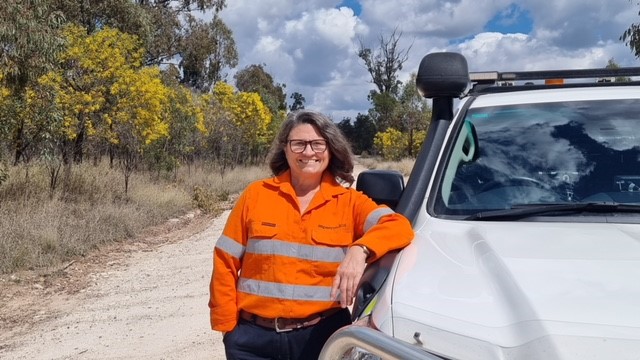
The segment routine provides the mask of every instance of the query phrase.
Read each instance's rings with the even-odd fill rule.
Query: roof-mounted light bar
[[[469,73],[470,79],[470,81],[474,82],[481,81],[498,81],[500,77],[500,73],[496,71],[492,71],[490,72],[471,72]]]
[[[626,77],[640,76],[640,67],[625,67],[623,68],[615,68],[581,69],[559,70],[526,71],[512,72],[472,72],[469,74],[471,82],[482,83],[493,83],[501,81],[526,81],[537,80],[568,79],[593,78],[595,79],[604,78]]]

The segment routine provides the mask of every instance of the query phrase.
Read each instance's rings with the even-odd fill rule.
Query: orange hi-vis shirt
[[[305,212],[301,214],[295,192],[291,184],[290,170],[278,176],[253,183],[242,193],[230,214],[222,234],[215,245],[213,274],[210,285],[210,317],[212,329],[220,331],[230,331],[236,326],[240,309],[267,318],[301,318],[339,306],[339,302],[330,298],[331,287],[339,265],[344,258],[348,247],[358,243],[364,245],[372,252],[369,261],[374,261],[389,251],[407,246],[413,238],[414,233],[409,221],[386,206],[380,206],[361,192],[341,186],[329,172],[325,172],[320,187]]]

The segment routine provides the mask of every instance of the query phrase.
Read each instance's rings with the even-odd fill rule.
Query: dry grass
[[[384,161],[379,158],[375,157],[358,157],[358,162],[365,167],[369,169],[390,170],[396,170],[400,172],[405,178],[409,176],[411,172],[413,166],[416,160],[412,158],[406,158],[399,161]]]
[[[84,255],[103,244],[131,239],[140,234],[143,229],[162,223],[169,219],[187,213],[202,205],[194,201],[195,188],[199,188],[211,198],[211,209],[201,209],[207,211],[217,211],[230,196],[242,190],[249,182],[269,175],[265,167],[239,168],[226,172],[223,178],[215,167],[202,166],[182,169],[176,174],[164,177],[146,173],[134,173],[131,178],[129,192],[125,195],[123,175],[117,168],[111,169],[106,163],[95,166],[88,164],[76,165],[62,172],[60,184],[54,193],[49,192],[49,180],[45,165],[38,164],[25,167],[9,168],[9,178],[0,188],[0,275],[26,269],[44,269],[57,266],[75,257]]]

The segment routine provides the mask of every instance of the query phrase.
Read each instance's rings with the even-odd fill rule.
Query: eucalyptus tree
[[[18,163],[22,158],[27,145],[24,136],[24,131],[27,119],[19,115],[24,112],[26,92],[29,86],[35,84],[38,78],[54,68],[57,63],[57,57],[64,45],[64,40],[59,31],[64,21],[64,15],[50,6],[50,1],[42,0],[5,0],[0,3],[0,77],[2,84],[8,91],[7,96],[9,101],[3,101],[3,105],[0,111],[0,129],[1,141],[9,145],[14,154],[14,163]]]
[[[135,35],[141,40],[146,53],[144,61],[145,65],[178,64],[183,75],[182,83],[203,92],[208,92],[213,84],[223,78],[223,69],[237,66],[238,56],[232,32],[217,14],[226,7],[226,0],[64,0],[51,0],[58,10],[65,14],[69,21],[78,24],[86,29],[88,34],[107,26]],[[199,12],[204,15],[196,17]]]
[[[290,96],[290,97],[293,101],[293,102],[289,107],[289,111],[293,111],[306,108],[305,107],[306,98],[300,93],[298,92],[293,92]]]
[[[380,130],[384,130],[393,125],[395,108],[398,103],[397,99],[402,83],[399,79],[399,74],[403,67],[404,63],[408,60],[408,56],[411,46],[406,49],[400,48],[400,41],[403,34],[395,29],[388,37],[381,35],[378,39],[378,44],[376,48],[368,47],[360,39],[360,48],[358,52],[358,57],[363,61],[365,66],[371,77],[371,82],[375,85],[375,89],[370,92],[369,99],[374,107],[370,110],[370,115]]]
[[[409,80],[402,87],[398,98],[399,102],[396,108],[395,118],[399,120],[396,127],[407,136],[407,155],[411,157],[415,157],[424,140],[431,116],[431,108],[427,100],[420,95],[416,85],[416,73],[412,73]]]
[[[218,16],[214,16],[210,22],[204,22],[188,14],[186,32],[181,42],[182,46],[178,49],[181,60],[179,65],[183,72],[182,83],[201,92],[209,92],[216,83],[224,78],[223,69],[237,67],[238,59],[238,53],[232,32]]]
[[[611,69],[617,69],[621,67],[615,62],[614,58],[610,58],[612,59],[609,59],[607,64],[604,68]],[[633,80],[629,77],[621,76],[622,77],[617,77],[612,81],[619,82],[629,82]]]
[[[243,92],[251,92],[256,93],[260,96],[261,100],[271,113],[272,119],[268,125],[270,134],[276,134],[286,117],[287,108],[285,91],[286,85],[275,82],[273,76],[265,70],[265,64],[253,64],[247,66],[236,73],[234,77],[236,81],[236,88]],[[302,102],[305,99],[301,98]]]
[[[146,64],[151,65],[159,65],[169,63],[175,63],[179,58],[178,65],[183,75],[181,83],[201,92],[206,93],[210,91],[215,83],[225,78],[224,69],[237,66],[239,56],[232,31],[222,20],[218,15],[226,6],[226,0],[135,0],[134,2],[144,9],[150,22],[150,31],[145,34],[138,34],[145,42],[147,53]],[[193,14],[199,13],[204,15],[197,17]]]
[[[247,66],[239,71],[234,76],[237,89],[244,92],[254,92],[259,94],[265,104],[270,110],[273,115],[277,115],[281,111],[286,111],[286,94],[284,90],[286,85],[275,82],[273,77],[265,69],[266,64],[253,64]]]
[[[362,154],[364,151],[370,154],[373,152],[374,140],[375,135],[377,131],[376,124],[371,118],[369,114],[364,114],[358,113],[354,122],[353,126],[356,137],[353,143],[354,151],[357,153]]]
[[[364,63],[371,77],[372,82],[376,87],[378,93],[384,93],[397,94],[401,82],[398,78],[399,73],[402,69],[404,64],[408,59],[408,55],[411,47],[407,49],[402,49],[398,46],[402,36],[402,32],[398,32],[396,28],[387,39],[381,34],[378,39],[378,47],[374,49],[365,46],[361,39],[358,55]]]
[[[80,26],[69,26],[64,29],[68,40],[67,50],[60,56],[61,65],[59,70],[48,74],[42,82],[56,93],[56,103],[63,116],[66,138],[73,143],[73,161],[82,162],[86,146],[107,144],[113,155],[119,155],[125,171],[125,187],[139,153],[148,145],[169,135],[168,115],[170,91],[164,84],[158,67],[143,66],[144,52],[137,37],[108,27],[89,35]],[[67,156],[66,163],[71,159]]]
[[[216,152],[222,154],[218,159],[219,163],[239,164],[244,163],[257,163],[263,159],[273,138],[273,134],[270,125],[273,120],[273,114],[263,102],[259,94],[254,92],[235,91],[231,85],[224,82],[220,82],[215,85],[212,95],[212,104],[216,107],[209,112],[216,114],[218,123],[211,126],[211,132],[215,137]]]

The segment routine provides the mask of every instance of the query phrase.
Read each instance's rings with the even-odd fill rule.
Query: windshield
[[[510,209],[516,206],[539,204],[602,203],[640,204],[640,99],[625,100],[575,101],[475,108],[469,110],[455,142],[439,184],[435,210],[438,215],[472,215],[482,211]]]

